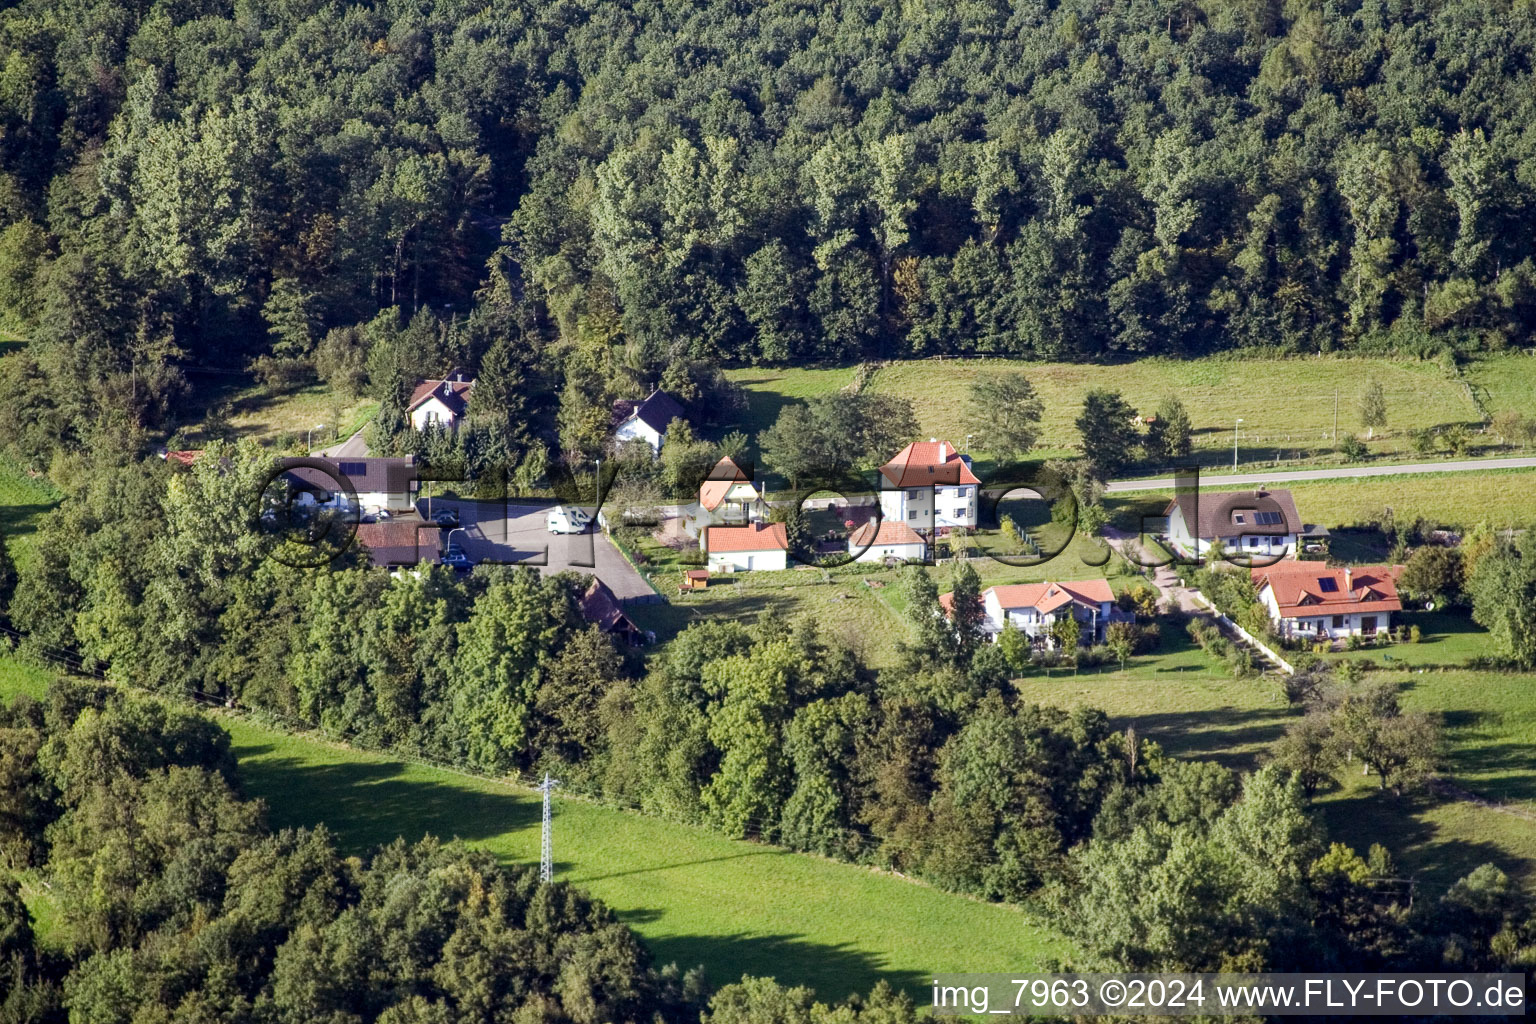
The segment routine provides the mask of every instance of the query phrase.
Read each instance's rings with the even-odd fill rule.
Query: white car
[[[547,516],[547,529],[553,534],[578,534],[586,531],[590,524],[590,515],[580,507],[560,505],[549,509]]]

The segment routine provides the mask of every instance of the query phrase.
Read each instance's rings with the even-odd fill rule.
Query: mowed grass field
[[[32,538],[44,515],[58,504],[63,497],[44,476],[33,476],[7,460],[0,460],[0,528],[14,558],[23,563],[32,556]]]
[[[748,842],[728,840],[706,830],[557,796],[553,840],[558,878],[589,891],[609,904],[643,939],[659,963],[676,962],[685,968],[702,964],[711,985],[726,984],[749,972],[812,988],[827,1001],[867,990],[882,978],[921,999],[932,972],[1040,970],[1069,949],[1047,926],[1016,909],[969,899],[871,870]],[[540,798],[526,789],[396,760],[278,731],[245,719],[222,717],[233,738],[246,791],[267,801],[273,827],[327,824],[346,851],[361,854],[400,835],[455,837],[492,852],[507,863],[535,864],[540,852]],[[48,675],[0,659],[0,697],[43,689]]]
[[[1397,522],[1412,522],[1417,516],[1445,526],[1468,528],[1482,523],[1495,528],[1520,527],[1536,523],[1536,470],[1495,470],[1330,480],[1277,484],[1291,491],[1303,520],[1332,528],[1378,520],[1388,508]]]
[[[1401,683],[1404,708],[1439,714],[1446,738],[1445,775],[1451,782],[1508,809],[1427,793],[1399,798],[1379,790],[1375,778],[1345,773],[1340,788],[1320,795],[1317,806],[1332,836],[1363,851],[1374,841],[1387,846],[1403,871],[1439,886],[1448,885],[1479,864],[1492,861],[1506,871],[1536,884],[1536,818],[1527,816],[1536,812],[1536,681],[1529,676],[1462,670],[1417,670],[1403,667],[1458,661],[1479,644],[1480,631],[1460,614],[1420,615],[1407,619],[1425,627],[1425,641],[1345,654],[1371,661],[1380,669],[1369,677]],[[1023,698],[1046,705],[1099,707],[1109,712],[1116,727],[1132,726],[1176,757],[1210,759],[1239,771],[1254,768],[1299,712],[1288,704],[1276,679],[1234,679],[1184,638],[1165,634],[1162,651],[1133,659],[1126,670],[1026,677],[1014,683]]]
[[[916,640],[916,630],[909,616],[901,568],[870,570],[867,565],[826,570],[807,568],[713,576],[707,590],[678,594],[686,565],[652,574],[653,583],[668,599],[668,603],[629,606],[625,612],[643,628],[655,631],[663,644],[693,622],[722,619],[752,623],[767,615],[789,620],[810,616],[834,642],[852,649],[870,666],[883,669],[896,663],[898,643]],[[1116,592],[1150,582],[1130,573],[1124,561],[1099,544],[1078,540],[1055,558],[1035,566],[1014,566],[987,557],[970,560],[985,587],[999,584],[1108,578]],[[941,594],[952,589],[950,564],[928,567]]]
[[[1500,354],[1481,359],[1470,365],[1466,372],[1467,378],[1480,389],[1491,415],[1511,411],[1518,412],[1529,416],[1536,415],[1536,356],[1520,354]]]
[[[1079,438],[1074,423],[1086,392],[1097,387],[1118,390],[1139,413],[1151,414],[1166,395],[1178,395],[1192,418],[1197,459],[1206,464],[1231,466],[1234,420],[1243,418],[1238,441],[1240,463],[1332,458],[1336,395],[1338,432],[1366,435],[1359,423],[1359,401],[1369,379],[1380,380],[1387,397],[1388,424],[1369,445],[1374,457],[1411,455],[1410,428],[1458,423],[1479,425],[1483,418],[1464,384],[1436,363],[1331,356],[1278,359],[1209,358],[1190,360],[1153,359],[1109,366],[996,360],[927,360],[891,362],[877,369],[867,387],[872,391],[900,396],[912,402],[923,435],[947,438],[959,446],[978,428],[969,400],[969,387],[981,375],[1023,371],[1035,386],[1044,406],[1038,455],[1055,456],[1075,451]],[[728,375],[746,388],[750,406],[742,427],[752,433],[770,425],[784,403],[834,391],[853,381],[852,369],[775,371],[743,368]],[[1536,389],[1536,359],[1503,356],[1489,374],[1515,380],[1504,388]],[[1472,455],[1495,439],[1474,435]]]
[[[202,426],[210,411],[223,410],[235,435],[265,442],[298,440],[301,445],[312,439],[316,449],[343,439],[365,426],[377,412],[378,402],[366,399],[349,399],[338,395],[323,384],[272,386],[260,384],[229,383],[219,386],[200,379],[199,404],[184,416],[189,444],[198,445],[208,441]]]

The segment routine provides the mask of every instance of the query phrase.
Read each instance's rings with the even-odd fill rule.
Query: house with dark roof
[[[887,560],[912,561],[924,561],[927,553],[927,544],[924,538],[903,521],[871,518],[851,533],[848,539],[848,553],[858,562],[883,562]]]
[[[1196,490],[1178,495],[1165,510],[1168,521],[1166,536],[1171,546],[1185,557],[1204,557],[1218,544],[1229,555],[1268,559],[1294,556],[1303,538],[1326,536],[1326,531],[1303,524],[1290,490],[1261,490],[1218,492]]]
[[[1285,561],[1269,567],[1250,570],[1260,600],[1282,636],[1325,641],[1358,635],[1366,638],[1391,629],[1391,613],[1403,610],[1396,583],[1404,569],[1403,565],[1329,568],[1315,562]]]
[[[638,404],[624,401],[616,403],[614,409],[615,431],[615,445],[632,440],[643,440],[650,445],[654,453],[659,453],[664,443],[666,431],[673,419],[686,418],[682,406],[671,396],[658,388]]]
[[[470,395],[475,382],[461,370],[455,369],[440,380],[424,380],[418,383],[407,405],[407,414],[415,430],[426,430],[436,425],[455,431],[467,414]]]
[[[709,527],[719,525],[743,525],[754,522],[761,522],[767,518],[768,508],[759,485],[731,458],[723,457],[712,469],[700,487],[697,501],[683,509],[684,528],[689,537],[695,537]]]
[[[646,634],[624,612],[621,603],[606,584],[594,576],[579,601],[579,607],[583,617],[607,634],[617,637],[630,646],[640,646],[645,642]]]
[[[1104,642],[1109,623],[1132,618],[1118,611],[1112,589],[1106,579],[991,586],[980,595],[984,613],[983,628],[994,639],[1009,622],[1039,645],[1054,646],[1053,628],[1055,623],[1070,615],[1080,623],[1080,643],[1087,645]],[[953,593],[940,596],[939,603],[945,615],[953,615]]]
[[[392,513],[413,511],[418,484],[414,456],[396,458],[373,457],[339,458],[334,460],[286,459],[280,463],[284,470],[281,477],[300,495],[309,495],[309,501],[322,504],[333,502],[352,504],[343,483],[349,484],[356,497],[355,506],[362,510],[383,509]],[[314,462],[321,462],[325,468],[315,467]]]
[[[713,572],[727,572],[773,570],[782,570],[788,568],[787,547],[787,531],[784,523],[738,526],[710,526],[702,532],[702,545],[707,553],[707,566]]]
[[[969,456],[960,454],[948,440],[931,439],[926,442],[915,442],[907,446],[880,469],[881,479],[880,501],[882,516],[888,520],[905,523],[909,528],[930,537],[937,532],[957,528],[974,529],[977,524],[978,499],[981,483],[972,470]]]

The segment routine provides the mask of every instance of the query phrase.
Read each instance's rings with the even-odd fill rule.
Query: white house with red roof
[[[890,519],[876,520],[872,518],[848,537],[848,551],[855,561],[866,562],[883,562],[888,559],[906,561],[922,561],[926,558],[927,544],[923,537],[904,522]]]
[[[702,545],[707,553],[707,565],[711,572],[727,572],[781,570],[788,568],[787,533],[784,523],[738,526],[710,526],[701,533]]]
[[[695,537],[708,527],[720,525],[743,525],[767,519],[768,508],[761,489],[733,459],[724,456],[711,470],[708,477],[700,486],[698,500],[683,510],[684,528],[689,537]]]
[[[1315,562],[1286,561],[1266,568],[1251,570],[1258,597],[1282,635],[1295,638],[1325,640],[1358,635],[1368,637],[1391,629],[1391,613],[1403,610],[1396,583],[1403,570],[1403,565],[1330,568]]]
[[[911,529],[930,536],[936,531],[957,528],[975,529],[977,522],[978,499],[981,483],[972,470],[969,457],[959,453],[949,441],[932,440],[911,443],[880,469],[881,479],[880,504],[884,519],[905,523]]]
[[[467,379],[463,371],[453,370],[441,380],[425,380],[418,383],[407,406],[407,414],[414,429],[421,431],[437,426],[455,431],[467,414],[469,397],[474,385],[474,379]]]
[[[1105,640],[1109,623],[1127,618],[1117,608],[1113,592],[1106,579],[1052,582],[993,586],[982,592],[981,599],[985,615],[983,628],[995,638],[1009,622],[1033,640],[1045,644],[1053,644],[1052,627],[1069,614],[1081,624],[1081,642],[1085,644],[1101,643]],[[938,599],[946,614],[952,613],[953,594],[945,594]]]

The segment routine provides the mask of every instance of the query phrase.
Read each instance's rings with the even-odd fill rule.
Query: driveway
[[[1512,457],[1492,459],[1421,463],[1403,465],[1346,467],[1312,470],[1276,471],[1220,475],[1200,474],[1201,486],[1217,487],[1231,485],[1269,485],[1317,480],[1436,473],[1536,468],[1536,457]],[[1155,479],[1110,481],[1104,489],[1109,493],[1173,489],[1175,485],[1173,477]]]
[[[602,533],[557,535],[547,532],[547,506],[513,505],[498,501],[432,498],[429,510],[435,514],[446,508],[459,511],[459,525],[453,536],[475,564],[530,564],[546,575],[568,570],[594,575],[603,581],[620,600],[647,598],[656,593]],[[428,500],[420,499],[416,506],[425,518],[428,514]]]

